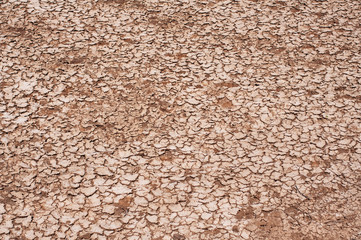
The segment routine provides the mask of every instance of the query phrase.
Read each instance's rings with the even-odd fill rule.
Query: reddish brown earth
[[[67,0],[47,0],[11,1],[5,0],[0,2],[0,239],[96,239],[165,240],[212,239],[361,240],[361,6],[357,0],[247,1]]]

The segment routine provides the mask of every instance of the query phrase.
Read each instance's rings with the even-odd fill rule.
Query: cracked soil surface
[[[168,1],[146,0],[1,0],[0,8],[0,239],[95,239],[164,240],[213,239],[358,240],[361,236],[361,2],[354,0],[299,0],[281,1],[261,0],[239,1],[172,0]]]

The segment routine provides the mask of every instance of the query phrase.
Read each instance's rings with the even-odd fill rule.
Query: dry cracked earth
[[[1,0],[0,5],[0,239],[96,239],[163,240],[214,239],[361,240],[361,5],[357,0],[226,1],[184,0],[161,1],[154,0]]]

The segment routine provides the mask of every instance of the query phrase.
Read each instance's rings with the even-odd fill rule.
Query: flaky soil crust
[[[150,239],[154,240],[217,239],[306,239],[361,239],[360,175],[361,147],[361,57],[360,28],[361,10],[359,1],[294,1],[151,1],[109,0],[49,1],[45,0],[17,1],[0,0],[0,239]]]

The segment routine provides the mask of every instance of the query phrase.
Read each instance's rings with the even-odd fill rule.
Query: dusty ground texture
[[[163,240],[210,239],[355,239],[361,239],[361,11],[361,3],[355,0],[337,1],[162,1],[101,0],[97,1],[3,0],[0,4],[0,168],[0,239],[142,239]]]

